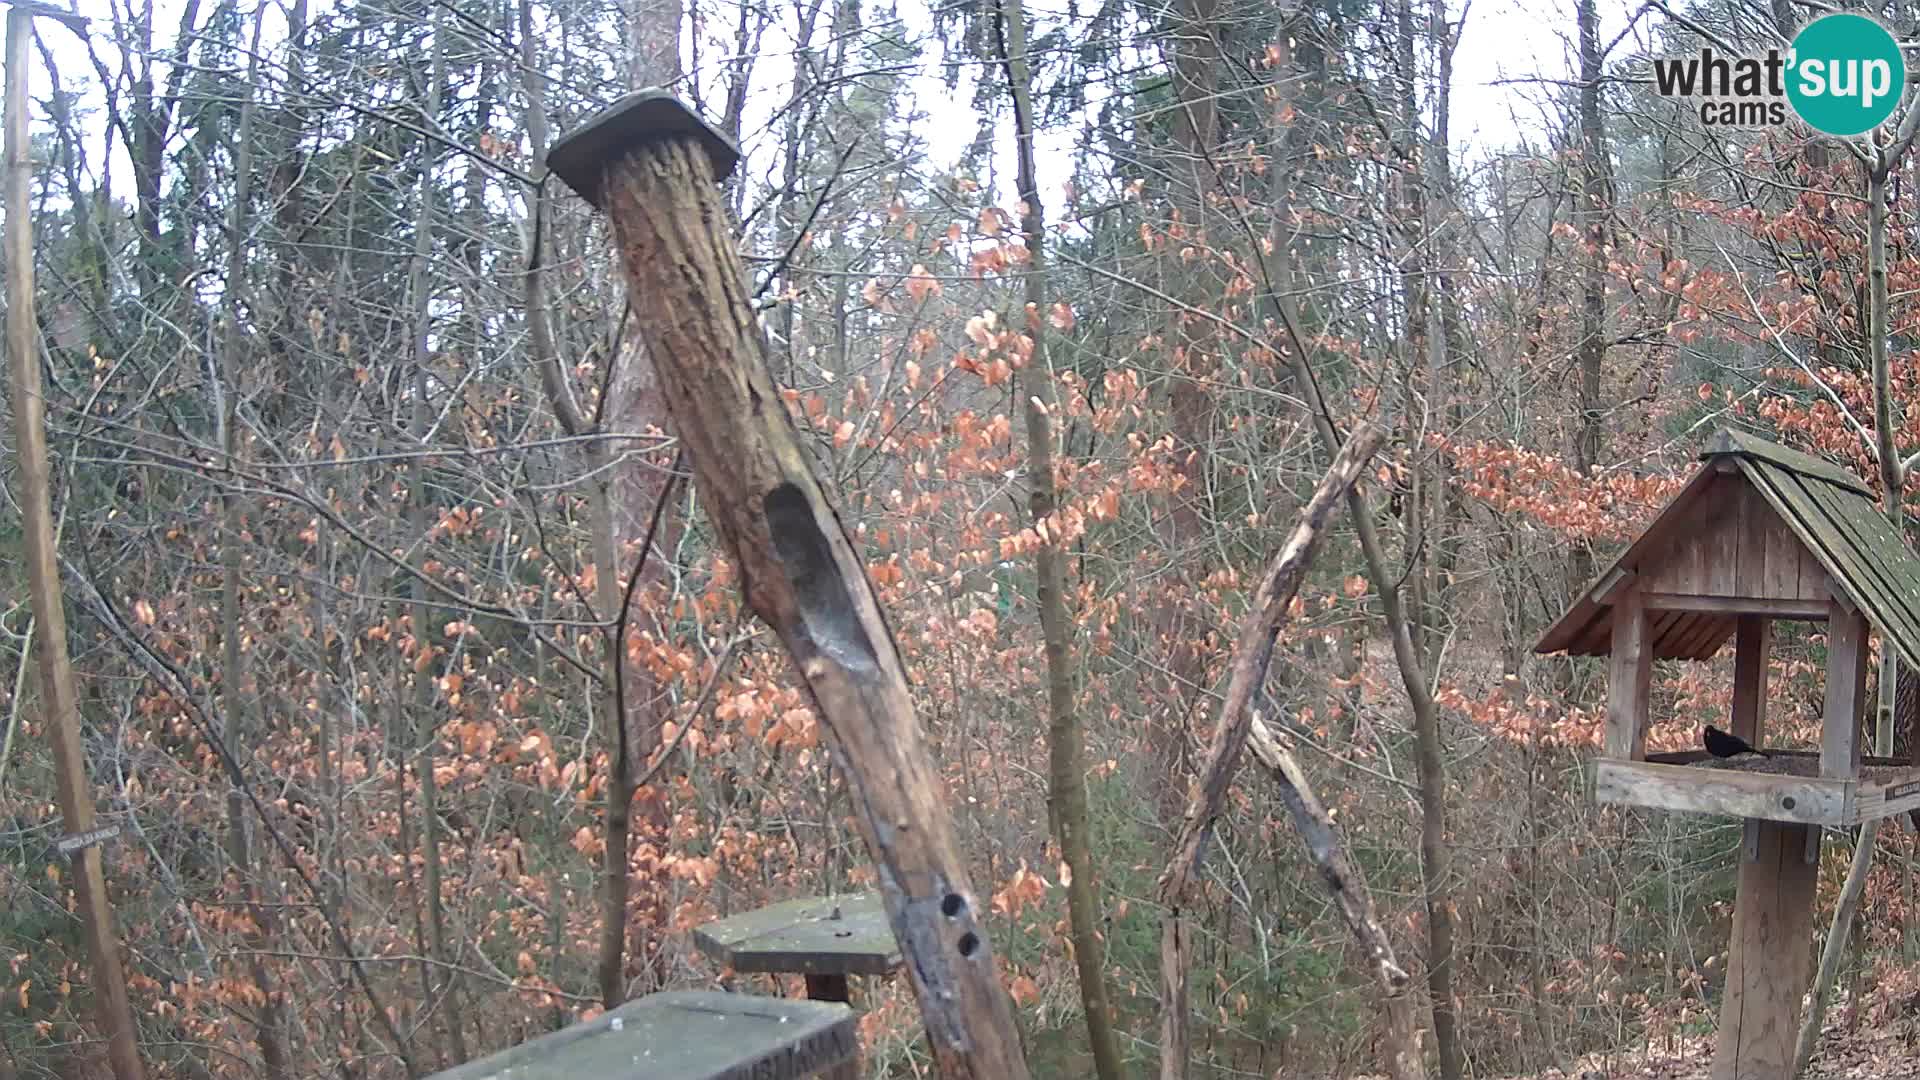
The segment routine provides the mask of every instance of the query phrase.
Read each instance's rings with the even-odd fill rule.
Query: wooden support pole
[[[63,594],[57,564],[36,315],[29,192],[28,70],[33,12],[15,5],[7,13],[5,92],[7,350],[29,589],[35,629],[43,713],[51,733],[57,782],[57,797],[66,834],[82,834],[94,829],[94,806],[81,736],[77,692],[68,650]],[[101,847],[90,844],[74,857],[72,884],[93,973],[92,995],[115,1080],[141,1080],[144,1074],[119,954],[118,936],[104,880]]]
[[[1771,645],[1771,620],[1763,616],[1740,615],[1736,625],[1736,645],[1731,724],[1731,732],[1756,747],[1763,747],[1765,732],[1766,687]]]
[[[643,91],[621,100],[554,145],[547,161],[556,175],[609,214],[637,321],[697,481],[700,500],[743,584],[747,604],[778,634],[830,736],[830,749],[842,769],[940,1075],[955,1080],[1024,1080],[1028,1074],[1009,1000],[999,983],[977,896],[952,835],[945,786],[932,766],[915,718],[905,672],[858,550],[837,516],[770,372],[727,207],[718,185],[739,157],[731,144],[668,94]]]
[[[846,974],[809,974],[804,975],[807,997],[810,1001],[850,1004],[850,980]],[[822,1070],[818,1075],[818,1080],[860,1080],[863,1073],[859,1052],[857,1047],[849,1060]]]
[[[1746,829],[1755,836],[1755,851],[1742,848],[1734,918],[1712,1080],[1790,1080],[1801,1002],[1811,973],[1813,908],[1818,864],[1805,858],[1810,845],[1818,844],[1818,826],[1749,819]]]
[[[1830,609],[1827,631],[1828,654],[1821,748],[1821,777],[1848,779],[1858,777],[1863,747],[1861,720],[1866,704],[1866,679],[1868,660],[1868,625],[1864,614],[1835,598]]]
[[[1630,589],[1618,598],[1614,607],[1608,678],[1609,689],[1605,752],[1608,757],[1625,760],[1644,760],[1649,711],[1652,647],[1648,617],[1638,589]]]

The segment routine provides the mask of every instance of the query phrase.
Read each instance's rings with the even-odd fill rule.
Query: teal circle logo
[[[1793,39],[1786,93],[1795,112],[1810,126],[1823,133],[1845,137],[1861,135],[1887,122],[1902,99],[1907,83],[1906,66],[1896,38],[1876,20],[1856,13],[1828,14],[1805,25]]]

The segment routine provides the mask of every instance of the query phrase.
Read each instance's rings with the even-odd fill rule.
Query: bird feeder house
[[[1546,633],[1534,651],[1609,658],[1604,752],[1595,764],[1595,794],[1601,802],[1741,818],[1746,825],[1713,1080],[1785,1080],[1790,1075],[1799,1006],[1811,972],[1812,919],[1820,828],[1851,825],[1920,808],[1920,767],[1862,755],[1869,634],[1920,668],[1920,566],[1861,479],[1828,462],[1742,433],[1722,430],[1702,456],[1702,466],[1651,524]],[[1656,659],[1708,660],[1734,641],[1734,687],[1730,717],[1702,717],[1772,754],[1750,769],[1701,750],[1647,753],[1651,664]],[[1772,624],[1779,619],[1826,623],[1827,662],[1819,749],[1765,748],[1768,663]]]

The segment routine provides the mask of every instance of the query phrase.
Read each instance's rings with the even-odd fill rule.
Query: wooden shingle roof
[[[1535,652],[1602,656],[1610,652],[1613,606],[1602,599],[1625,576],[1656,574],[1694,536],[1708,528],[1737,530],[1748,562],[1766,569],[1756,572],[1771,588],[1774,574],[1782,572],[1804,589],[1810,576],[1824,576],[1823,584],[1865,615],[1907,662],[1920,668],[1920,561],[1884,516],[1871,489],[1858,478],[1830,462],[1736,431],[1723,429],[1701,455],[1704,464],[1645,531],[1539,640]],[[1739,596],[1773,595],[1752,585],[1743,569],[1737,583],[1729,579],[1723,597],[1708,597],[1693,610],[1673,608],[1650,613],[1655,657],[1707,659],[1720,649],[1735,627]],[[1712,522],[1702,518],[1708,502],[1736,507],[1737,522],[1729,522],[1723,509]],[[1769,530],[1779,536],[1762,541]]]

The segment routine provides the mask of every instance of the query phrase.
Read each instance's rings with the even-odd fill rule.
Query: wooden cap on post
[[[729,178],[741,155],[735,145],[669,92],[659,89],[645,89],[623,96],[556,141],[547,154],[547,166],[573,190],[597,208],[603,208],[600,190],[606,167],[620,157],[650,143],[672,139],[694,139],[708,152],[717,181]]]

